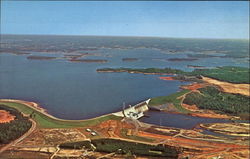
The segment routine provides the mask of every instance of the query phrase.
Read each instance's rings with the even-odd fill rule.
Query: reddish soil
[[[4,110],[0,110],[0,123],[8,123],[16,118],[15,117],[15,116],[10,114],[9,112]]]
[[[198,117],[213,118],[227,119],[231,118],[231,117],[224,114],[218,114],[210,110],[206,110],[200,109],[195,105],[190,105],[182,103],[182,107],[192,112],[192,113],[189,114],[189,115]]]
[[[213,112],[214,113],[192,113],[189,115],[199,117],[209,118],[224,119],[228,119],[232,118],[226,115],[218,114],[217,114]]]
[[[182,103],[182,107],[188,110],[193,111],[199,111],[199,108],[195,105],[190,105]]]
[[[207,141],[200,139],[200,140],[188,138],[169,136],[164,135],[156,134],[140,131],[139,131],[137,135],[144,137],[156,138],[167,141],[164,144],[173,146],[178,147],[186,148],[183,153],[189,154],[195,158],[203,159],[206,158],[220,155],[221,154],[237,155],[238,156],[235,151],[240,152],[242,152],[242,156],[246,156],[250,153],[247,151],[249,147],[245,145],[241,145],[228,143],[216,142],[212,141]]]
[[[193,84],[182,86],[181,88],[190,90],[195,91],[198,89],[202,88],[208,85],[209,84],[201,83],[191,83]]]
[[[134,129],[134,126],[130,124],[123,122],[115,120],[108,120],[103,122],[98,125],[92,127],[92,129],[97,130],[99,131],[97,132],[101,132],[104,135],[110,137],[122,137],[121,132],[121,130],[125,128],[128,129]]]
[[[159,79],[166,80],[176,80],[172,77],[159,77]]]

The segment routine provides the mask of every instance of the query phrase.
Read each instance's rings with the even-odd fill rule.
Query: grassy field
[[[168,103],[172,103],[180,112],[185,113],[189,113],[189,111],[182,107],[181,104],[181,99],[179,99],[177,98],[185,94],[190,92],[190,90],[182,90],[182,91],[172,94],[168,96],[163,96],[152,98],[149,103],[150,106],[156,106]]]
[[[86,120],[60,120],[54,119],[41,113],[36,110],[29,107],[23,104],[12,102],[0,102],[0,104],[13,108],[14,108],[27,115],[28,115],[36,121],[37,125],[41,128],[66,128],[81,127],[93,125],[100,123],[103,121],[111,119],[115,120],[119,120],[121,118],[113,115],[107,115],[92,119]]]

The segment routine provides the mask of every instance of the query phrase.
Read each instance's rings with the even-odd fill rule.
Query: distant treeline
[[[129,154],[141,155],[146,156],[144,155],[151,156],[158,156],[170,158],[178,158],[178,155],[182,150],[174,147],[168,146],[162,144],[156,145],[152,145],[140,143],[130,142],[122,140],[116,139],[94,139],[90,141],[89,140],[76,142],[66,143],[60,145],[61,148],[76,149],[80,149],[83,147],[90,149],[94,149],[92,148],[95,147],[95,150],[101,152],[106,152],[110,153],[115,152],[124,154],[131,153]]]
[[[175,76],[174,78],[178,80],[186,80],[191,79],[189,78],[193,76],[196,77],[204,76],[216,79],[233,83],[250,83],[249,79],[249,75],[250,73],[249,68],[230,66],[222,66],[224,67],[219,67],[211,69],[195,69],[194,71],[190,72],[185,72],[181,70],[177,69],[167,68],[147,68],[143,69],[129,68],[107,68],[97,69],[98,72],[121,72],[136,73],[155,74],[177,74],[176,78]]]
[[[183,102],[183,103],[191,105],[195,105],[202,109],[208,109],[217,111],[228,114],[240,116],[243,118],[248,119],[249,107],[250,98],[246,96],[235,94],[226,93],[219,91],[216,87],[210,86],[206,86],[208,87],[197,89],[201,92],[200,93],[196,92],[194,92],[187,94]]]
[[[152,74],[150,73],[155,74],[183,74],[184,72],[184,71],[176,69],[168,68],[147,68],[143,69],[125,68],[103,68],[101,69],[97,69],[98,72],[121,72],[138,73],[147,73]]]
[[[6,144],[20,137],[21,136],[30,129],[32,124],[30,120],[28,120],[28,117],[24,117],[20,112],[13,108],[8,107],[4,105],[0,105],[0,110],[5,110],[9,112],[13,115],[15,116],[15,120],[13,120],[8,123],[4,123],[0,124],[0,144]]]
[[[98,50],[104,48],[110,48],[117,49],[115,48],[126,49],[144,48],[151,49],[156,49],[161,51],[173,53],[180,52],[191,52],[199,54],[207,54],[212,55],[215,53],[225,54],[225,57],[235,57],[233,58],[249,57],[249,40],[243,40],[221,39],[202,39],[168,38],[144,37],[130,37],[98,36],[73,36],[37,35],[1,35],[1,43],[5,44],[1,45],[0,52],[10,52],[14,51],[25,52],[73,52]]]
[[[249,79],[250,73],[249,68],[240,67],[230,66],[225,66],[223,67],[219,67],[212,69],[196,69],[193,71],[189,73],[187,73],[187,75],[200,76],[200,75],[204,76],[209,77],[223,81],[225,81],[233,83],[250,83]]]

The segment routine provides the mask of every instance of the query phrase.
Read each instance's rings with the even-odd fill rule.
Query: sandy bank
[[[222,91],[228,93],[239,94],[247,96],[250,96],[250,84],[237,84],[226,82],[221,81],[206,77],[203,77],[202,75],[202,80],[208,83],[213,84],[220,87]]]

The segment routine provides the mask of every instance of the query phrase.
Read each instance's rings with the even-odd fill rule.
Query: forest
[[[15,116],[15,120],[10,121],[12,122],[6,123],[1,123],[0,126],[0,144],[6,144],[20,137],[21,136],[31,128],[32,124],[28,117],[24,117],[20,112],[13,108],[8,107],[4,105],[0,105],[0,110],[5,110],[9,112],[13,115]]]
[[[249,112],[249,97],[237,94],[233,94],[221,92],[219,89],[213,86],[208,86],[203,88],[197,89],[201,92],[194,92],[187,94],[185,99],[184,99],[183,103],[191,105],[195,105],[200,108],[203,109],[208,109],[217,111],[223,113],[240,116],[248,119],[247,115]]]

